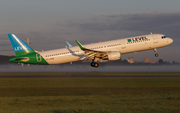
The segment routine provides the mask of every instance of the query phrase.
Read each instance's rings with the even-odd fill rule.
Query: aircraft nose
[[[173,43],[173,39],[169,38],[169,42],[170,44]]]

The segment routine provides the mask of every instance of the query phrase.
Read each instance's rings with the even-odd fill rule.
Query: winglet
[[[75,40],[78,45],[82,51],[83,50],[85,49],[79,41]]]
[[[72,45],[67,41],[65,41],[68,47],[72,47]]]

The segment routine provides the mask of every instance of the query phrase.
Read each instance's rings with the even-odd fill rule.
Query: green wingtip
[[[84,48],[80,42],[76,40],[75,40],[78,45],[80,48],[81,49],[83,50]]]

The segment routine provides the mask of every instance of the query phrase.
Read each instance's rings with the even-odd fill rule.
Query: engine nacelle
[[[117,60],[119,60],[121,57],[121,53],[118,51],[114,52],[108,53],[108,60],[112,61]]]

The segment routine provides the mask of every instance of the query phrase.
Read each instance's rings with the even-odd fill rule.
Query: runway
[[[158,77],[180,77],[180,75],[97,75],[99,74],[95,75],[87,75],[89,74],[85,75],[70,75],[72,74],[64,75],[36,75],[32,74],[34,75],[0,75],[0,78],[80,78],[78,77],[84,78],[95,77],[95,78],[99,77],[97,78],[104,77],[111,77],[115,78],[115,77],[119,78],[124,77],[130,78],[128,77],[142,77],[140,78],[148,77],[152,77],[150,78],[155,77],[153,78]]]

